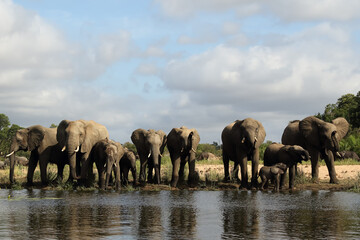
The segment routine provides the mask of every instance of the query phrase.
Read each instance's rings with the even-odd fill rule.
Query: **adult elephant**
[[[252,171],[251,186],[256,188],[258,184],[257,180],[258,176],[259,154],[259,148],[265,139],[266,133],[262,123],[252,118],[247,118],[243,120],[237,120],[226,126],[222,132],[223,152],[224,171],[225,175],[224,180],[225,182],[230,180],[229,167],[229,160],[234,161],[234,166],[233,177],[238,178],[238,167],[241,166],[241,188],[248,188],[248,182],[247,161],[252,159]]]
[[[339,182],[336,175],[334,164],[334,156],[339,150],[339,141],[347,134],[349,127],[349,123],[342,117],[334,119],[331,123],[324,121],[313,116],[309,116],[300,121],[296,120],[289,123],[285,129],[282,136],[282,143],[288,145],[299,145],[308,150],[311,158],[312,174],[313,180],[317,181],[319,174],[319,159],[321,156],[325,160],[329,173],[330,179],[330,183],[337,183]]]
[[[27,128],[18,130],[13,137],[12,142],[10,149],[10,153],[6,157],[10,157],[10,183],[14,183],[14,172],[15,162],[16,158],[15,153],[20,150],[27,151],[31,151],[30,157],[28,165],[27,182],[28,185],[33,185],[33,175],[36,167],[39,161],[41,176],[41,181],[43,185],[48,185],[47,172],[47,166],[49,162],[57,164],[58,170],[57,180],[62,179],[63,175],[63,171],[65,164],[68,164],[67,156],[62,153],[60,147],[57,142],[56,137],[57,128],[47,128],[40,125],[35,125]]]
[[[167,144],[171,159],[173,167],[172,174],[171,186],[176,188],[179,178],[182,182],[184,175],[184,167],[187,162],[189,167],[189,171],[188,182],[189,186],[193,186],[196,182],[195,161],[195,156],[200,137],[196,129],[189,129],[185,126],[178,128],[173,128],[167,136],[168,140]]]
[[[152,129],[146,130],[140,128],[135,130],[134,130],[131,136],[131,139],[135,146],[139,155],[140,161],[140,170],[139,181],[141,184],[145,184],[146,178],[146,169],[148,165],[148,182],[151,183],[160,184],[161,180],[160,172],[161,166],[161,159],[167,140],[166,134],[161,130],[156,131]],[[155,170],[154,180],[153,178],[153,169]]]
[[[107,139],[103,139],[95,144],[91,151],[90,158],[90,163],[91,163],[89,167],[92,168],[94,161],[98,170],[99,186],[102,189],[107,189],[112,171],[114,168],[115,176],[116,189],[120,189],[120,160],[123,156],[125,152],[124,149],[120,143]]]
[[[73,179],[79,180],[80,179],[84,181],[86,180],[89,169],[89,156],[92,148],[97,142],[110,137],[106,128],[106,127],[94,121],[79,120],[73,121],[66,120],[62,120],[59,125],[57,131],[56,138],[62,148],[62,152],[66,150],[69,160],[70,169],[70,173]],[[81,170],[81,176],[78,175]],[[77,158],[79,162],[77,164]]]
[[[289,170],[289,188],[292,189],[294,188],[295,172],[296,164],[310,159],[309,152],[302,147],[297,145],[287,145],[276,143],[271,143],[266,149],[264,153],[264,166],[272,166],[279,163],[284,163]],[[284,184],[284,179],[285,174],[281,175],[280,188],[282,188]]]

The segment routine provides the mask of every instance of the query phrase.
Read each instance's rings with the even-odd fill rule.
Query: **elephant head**
[[[110,138],[107,130],[104,126],[93,121],[78,120],[76,121],[63,120],[59,124],[56,137],[63,151],[67,150],[69,158],[69,162],[71,175],[74,179],[80,179],[76,172],[76,155],[78,152],[82,154],[82,161],[87,160],[88,157],[93,146],[99,141],[106,138]]]
[[[140,159],[141,163],[140,172],[140,181],[143,182],[145,181],[145,175],[146,163],[149,167],[148,180],[152,182],[152,169],[155,168],[155,183],[160,184],[160,167],[162,154],[164,151],[167,139],[166,134],[161,130],[156,131],[152,129],[148,130],[140,129],[136,129],[132,134],[131,139],[135,145],[137,149]]]
[[[27,128],[18,130],[12,140],[12,143],[10,149],[10,153],[5,157],[10,157],[10,182],[13,183],[14,181],[14,175],[15,157],[15,153],[20,150],[27,151],[32,151],[36,149],[41,148],[42,142],[45,136],[46,131],[45,131],[44,127],[39,125],[35,125]],[[56,142],[53,143],[56,144]]]
[[[196,129],[188,129],[187,127],[183,126],[179,128],[173,128],[171,132],[170,132],[168,136],[171,147],[176,151],[183,155],[187,155],[191,153],[196,153],[196,150],[200,140],[200,137]]]
[[[299,128],[300,132],[303,136],[308,146],[317,149],[321,150],[321,153],[327,156],[330,154],[330,151],[336,153],[339,151],[339,143],[342,138],[348,133],[349,125],[345,118],[338,118],[334,119],[331,123],[326,122],[313,116],[311,116],[306,118],[299,122]]]
[[[238,139],[236,139],[244,149],[247,149],[248,153],[248,160],[252,160],[254,150],[260,147],[264,140],[266,135],[265,130],[261,122],[251,118],[247,118],[243,120],[237,120],[235,123],[233,128],[238,130],[236,135],[234,136]]]
[[[303,161],[306,161],[310,159],[310,157],[309,152],[300,146],[296,145],[284,145],[280,150],[278,154],[278,157],[280,161],[284,158],[285,158],[283,162],[287,162],[288,165],[291,166],[295,164],[300,163]]]

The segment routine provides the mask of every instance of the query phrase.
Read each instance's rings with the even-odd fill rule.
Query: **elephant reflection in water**
[[[153,239],[164,239],[164,229],[162,223],[162,215],[161,208],[160,206],[156,206],[142,205],[141,208],[140,212],[140,216],[138,230],[138,238]]]
[[[193,196],[193,192],[177,192],[173,191],[169,194],[177,199],[181,198],[185,200],[186,204],[185,206],[179,205],[171,206],[171,208],[168,222],[170,223],[170,236],[166,237],[171,238],[195,239],[196,237],[197,223],[196,218],[197,220],[196,209],[190,205],[195,201]],[[179,200],[174,200],[177,201]]]
[[[223,232],[220,238],[227,239],[232,239],[234,235],[241,239],[246,239],[253,238],[257,239],[261,238],[259,231],[259,217],[260,215],[256,205],[257,200],[256,197],[257,192],[251,192],[249,195],[248,192],[241,192],[239,193],[235,191],[223,191],[221,200],[222,206]],[[253,203],[251,206],[247,205],[237,205],[230,204],[229,206],[230,199],[238,199],[241,198],[251,198],[245,201]],[[238,195],[241,194],[241,196]]]

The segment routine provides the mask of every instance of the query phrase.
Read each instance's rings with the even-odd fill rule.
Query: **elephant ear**
[[[325,122],[313,116],[309,116],[299,122],[299,129],[303,137],[305,138],[306,142],[315,147],[320,148],[321,148],[320,135],[320,130],[321,126],[325,124]]]
[[[197,148],[199,141],[200,143],[200,138],[199,134],[197,130],[193,128],[192,130],[191,128],[192,136],[192,142],[194,149],[195,147]]]
[[[258,126],[257,131],[257,137],[258,141],[256,143],[255,147],[257,148],[261,147],[260,146],[264,141],[266,136],[266,132],[264,127],[263,127],[262,123],[256,120],[254,121],[256,121]]]
[[[145,143],[147,132],[148,134],[147,130],[139,128],[132,132],[131,139],[135,146],[139,154],[144,151],[145,151],[146,147]]]
[[[81,145],[81,152],[84,153],[90,153],[90,152],[92,148],[97,142],[107,138],[102,138],[99,131],[95,125],[93,124],[96,122],[90,122],[82,121],[84,125],[85,133],[85,137],[84,141]]]
[[[119,160],[124,156],[125,152],[125,150],[123,146],[118,142],[115,142],[114,140],[114,144],[116,145],[118,152],[118,160]]]
[[[165,132],[161,130],[158,130],[156,133],[160,136],[162,140],[162,144],[160,148],[160,153],[162,154],[164,151],[167,141],[167,137]]]
[[[31,151],[40,146],[41,143],[44,138],[45,134],[45,132],[43,128],[41,126],[37,125],[37,126],[30,127],[28,133],[28,150]]]
[[[62,120],[59,125],[57,129],[57,131],[56,138],[61,147],[65,146],[66,142],[66,135],[65,130],[68,126],[70,122],[69,120]]]
[[[344,138],[347,133],[349,129],[349,124],[345,118],[340,117],[333,120],[332,119],[332,123],[336,126],[338,135],[340,137],[339,141],[343,138]]]

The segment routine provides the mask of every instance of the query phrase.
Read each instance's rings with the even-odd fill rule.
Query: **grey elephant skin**
[[[297,145],[287,145],[276,143],[272,143],[265,149],[264,156],[264,166],[272,166],[278,163],[282,163],[286,165],[287,168],[289,168],[289,188],[292,189],[294,188],[296,164],[305,161],[310,160],[309,152],[302,147]],[[284,173],[281,177],[280,188],[282,188],[284,184],[285,175]],[[287,169],[284,169],[285,173]]]
[[[81,179],[82,181],[86,180],[89,169],[90,162],[89,161],[89,156],[92,148],[97,142],[107,138],[109,140],[109,134],[105,126],[102,125],[91,120],[90,121],[82,120],[71,121],[67,120],[62,120],[59,125],[57,131],[56,138],[62,148],[62,151],[66,151],[69,159],[70,173],[73,179],[77,180]]]
[[[15,153],[20,150],[31,151],[28,167],[27,180],[28,185],[33,185],[33,175],[36,167],[39,161],[41,176],[41,181],[43,185],[48,185],[47,172],[47,167],[48,163],[53,163],[57,164],[58,170],[58,180],[63,178],[63,171],[65,164],[68,164],[67,156],[62,153],[59,145],[56,139],[57,128],[47,128],[40,125],[35,125],[27,128],[18,130],[12,140],[12,143],[10,149],[11,153],[7,155],[10,159],[10,182],[14,184],[14,168],[16,160]]]
[[[311,158],[312,176],[313,180],[318,181],[319,173],[319,158],[324,158],[327,166],[330,178],[330,183],[337,183],[339,182],[337,178],[334,163],[334,156],[339,150],[339,143],[343,137],[347,134],[349,127],[349,123],[342,117],[334,119],[331,123],[324,121],[313,116],[309,116],[300,121],[296,120],[289,123],[287,127],[286,127],[282,136],[282,143],[288,145],[300,145],[309,152]]]
[[[107,189],[112,171],[114,168],[115,176],[115,185],[116,189],[120,189],[120,160],[123,156],[125,152],[121,144],[111,140],[105,139],[101,140],[95,144],[91,151],[90,157],[90,168],[92,168],[94,161],[98,171],[99,185],[100,189]]]
[[[27,166],[29,165],[29,161],[26,157],[20,156],[15,155],[15,165],[23,166]],[[5,166],[10,166],[10,160],[8,157],[6,160],[5,158],[4,165]]]
[[[257,181],[258,177],[259,153],[259,147],[264,141],[266,134],[265,130],[261,122],[251,118],[247,118],[243,120],[237,120],[225,127],[221,136],[223,144],[223,155],[224,171],[225,175],[224,180],[226,182],[230,180],[229,167],[229,162],[230,160],[234,161],[234,166],[233,177],[238,179],[238,167],[241,166],[241,188],[248,188],[248,182],[247,161],[252,160],[252,170],[251,187],[257,187],[258,183]]]
[[[124,148],[124,152],[125,151],[123,156],[120,160],[120,172],[121,182],[122,186],[127,186],[129,181],[128,178],[129,171],[131,171],[133,179],[133,183],[134,187],[137,183],[136,170],[136,157],[134,153],[128,149],[126,148]]]
[[[263,190],[265,185],[267,185],[268,181],[271,180],[274,182],[274,191],[279,191],[280,181],[280,176],[284,174],[286,172],[287,166],[286,164],[282,163],[278,163],[272,166],[264,166],[260,169],[259,174],[260,177],[262,181],[260,188],[260,190]]]
[[[357,153],[353,151],[343,151],[339,152],[341,160],[342,159],[353,159],[357,161],[360,161],[360,159]]]
[[[216,160],[219,158],[216,155],[210,152],[203,152],[199,155],[198,160]]]
[[[195,185],[197,180],[198,176],[195,170],[195,156],[196,152],[200,139],[199,133],[195,128],[189,129],[184,126],[179,128],[173,128],[167,136],[168,140],[167,144],[171,159],[173,167],[172,174],[171,186],[176,187],[180,178],[180,181],[182,181],[184,177],[184,168],[186,163],[188,163],[189,169],[188,183],[191,187]]]
[[[140,169],[139,180],[140,184],[144,185],[146,180],[146,169],[148,166],[148,177],[147,179],[149,183],[161,184],[161,158],[165,148],[167,140],[166,134],[161,130],[156,131],[152,129],[148,130],[143,129],[139,128],[139,129],[134,130],[131,136],[131,139],[135,146],[139,155],[140,161]],[[155,174],[153,179],[153,169],[155,170]]]

